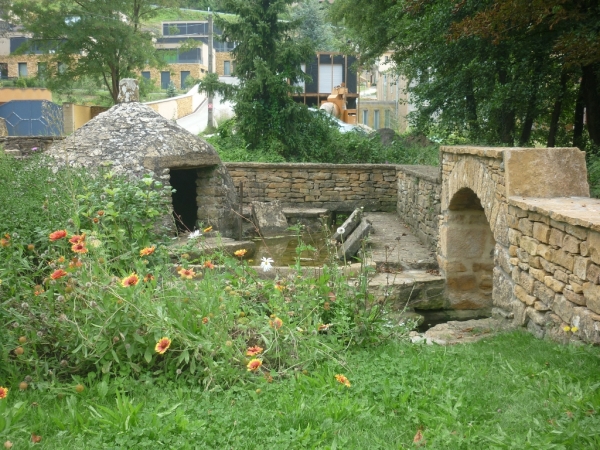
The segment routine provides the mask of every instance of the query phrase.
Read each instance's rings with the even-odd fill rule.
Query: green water
[[[298,236],[293,235],[274,238],[255,239],[256,249],[254,255],[250,257],[253,261],[253,265],[258,265],[262,257],[271,258],[274,260],[273,266],[286,266],[295,265],[297,257],[300,256],[301,266],[308,267],[321,266],[328,261],[328,257],[327,248],[325,244],[325,237],[323,233],[306,233],[301,236],[302,241],[307,245],[311,246],[317,251],[304,251],[299,255],[296,251],[299,243]]]

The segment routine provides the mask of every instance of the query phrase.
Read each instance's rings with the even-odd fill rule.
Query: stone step
[[[390,305],[393,311],[400,311],[406,309],[433,310],[443,308],[445,305],[445,279],[436,272],[432,271],[416,270],[409,270],[395,273],[377,273],[370,278],[369,283],[369,289],[374,296],[376,301],[385,302]]]

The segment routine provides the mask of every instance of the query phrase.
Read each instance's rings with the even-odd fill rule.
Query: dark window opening
[[[172,188],[176,190],[172,195],[173,212],[177,227],[179,231],[193,231],[196,226],[197,218],[197,209],[198,209],[196,197],[197,197],[197,169],[186,170],[170,170],[170,183]]]

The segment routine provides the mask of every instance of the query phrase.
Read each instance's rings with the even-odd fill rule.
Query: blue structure
[[[63,114],[61,106],[45,100],[13,100],[0,106],[0,117],[5,119],[6,124],[9,136],[59,136],[63,134],[64,127]]]

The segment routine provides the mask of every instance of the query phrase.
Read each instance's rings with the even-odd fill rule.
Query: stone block
[[[521,327],[526,325],[529,319],[527,315],[527,306],[523,303],[519,301],[515,301],[512,305],[512,310],[514,317],[514,326]]]
[[[588,251],[591,258],[594,263],[600,264],[600,233],[594,231],[590,231],[587,242],[588,242]]]
[[[252,214],[253,220],[259,231],[262,236],[275,236],[285,234],[288,227],[287,219],[283,213],[283,209],[279,201],[274,201],[272,202],[252,202]]]
[[[344,230],[343,234],[336,231],[331,238],[340,242],[347,239],[350,234],[355,230],[360,223],[362,219],[363,213],[360,208],[356,208],[352,213],[341,226],[340,228]]]
[[[538,269],[542,268],[540,261],[540,257],[538,256],[532,256],[534,257],[530,257],[529,260],[530,267],[532,267],[536,269]]]
[[[515,285],[514,288],[514,293],[517,299],[529,306],[532,306],[536,300],[536,298],[528,294],[523,287],[519,286],[520,285]]]
[[[560,281],[566,284],[569,282],[569,278],[568,274],[564,271],[559,269],[556,269],[554,272],[553,276],[559,281]]]
[[[509,248],[509,255],[512,257],[517,257],[517,249],[520,248],[515,245],[511,245]]]
[[[527,309],[527,314],[530,319],[531,319],[529,323],[528,324],[528,329],[529,329],[532,322],[541,327],[544,327],[548,321],[547,314],[541,311],[536,310],[535,308],[529,307]],[[543,338],[543,333],[542,336]]]
[[[525,218],[523,218],[519,220],[519,224],[518,228],[521,233],[526,236],[532,236],[533,234],[533,222]]]
[[[584,296],[585,295],[575,293],[573,290],[569,289],[564,289],[563,292],[564,297],[569,301],[575,304],[582,306],[586,306],[586,300]]]
[[[553,252],[551,262],[563,267],[572,272],[574,267],[574,256],[568,253],[563,250],[557,250]]]
[[[547,272],[552,273],[556,270],[556,266],[552,263],[544,259],[540,259],[540,262],[543,269]]]
[[[549,311],[550,309],[546,304],[540,301],[536,301],[533,306],[536,311],[540,311],[542,312]]]
[[[589,309],[595,313],[600,314],[600,285],[594,284],[588,282],[583,285],[583,290],[586,301],[586,305]]]
[[[538,244],[537,248],[536,249],[536,255],[540,256],[545,259],[548,260],[552,259],[553,249],[547,245],[543,244]]]
[[[495,265],[492,263],[487,263],[475,262],[472,264],[472,268],[473,272],[480,272],[478,271],[490,272],[494,269]]]
[[[551,231],[549,239],[549,244],[553,246],[560,247],[562,247],[562,245],[565,234],[561,231],[555,228],[552,228]]]
[[[586,274],[586,278],[583,279],[591,282],[595,284],[599,284],[600,282],[600,266],[599,266],[595,264],[589,264],[587,268]]]
[[[554,304],[552,306],[554,311],[563,321],[567,323],[571,323],[572,315],[573,317],[575,305],[567,300],[563,295],[559,295],[557,294],[554,300]]]
[[[528,212],[521,209],[516,206],[513,205],[509,205],[508,210],[509,214],[514,216],[518,218],[523,218],[528,217]]]
[[[513,245],[519,246],[520,245],[520,241],[522,234],[521,232],[515,229],[511,228],[508,231],[508,235],[509,243]]]
[[[580,246],[581,240],[580,240],[575,237],[567,234],[563,240],[563,244],[562,248],[563,250],[572,254],[579,254],[580,252]]]
[[[528,294],[532,294],[533,292],[534,282],[535,280],[531,274],[527,271],[522,271],[524,272],[521,272],[519,277],[518,284],[522,286]]]
[[[506,218],[507,222],[507,225],[511,228],[518,228],[519,218],[513,215],[509,214],[508,213]]]
[[[574,256],[574,262],[573,273],[578,277],[583,280],[587,280],[587,272],[589,267],[592,263],[590,259],[591,258],[587,258],[579,256]]]
[[[349,259],[355,255],[360,249],[363,241],[369,234],[372,228],[371,223],[363,218],[357,228],[349,235],[347,239],[338,250],[338,258],[343,259]]]
[[[513,298],[513,288],[514,284],[511,280],[500,268],[496,267],[493,271],[493,280],[492,299],[493,305],[497,306],[506,310],[512,310]]]
[[[518,265],[519,268],[524,271],[528,271],[529,269],[529,265],[527,263],[519,262]]]
[[[537,254],[537,250],[539,243],[537,240],[528,236],[522,236],[520,240],[520,245],[521,249],[525,250],[528,254],[534,256]],[[518,254],[518,249],[517,252]]]
[[[546,336],[546,331],[544,327],[536,322],[533,319],[527,322],[527,330],[538,339],[542,339]],[[537,312],[528,308],[527,314],[530,319],[532,315]],[[540,320],[537,315],[535,315],[536,319]]]
[[[559,281],[552,276],[546,276],[544,280],[544,284],[557,293],[561,293],[563,290],[565,285],[566,284]]]
[[[548,274],[547,272],[542,269],[535,269],[531,267],[530,266],[529,273],[534,278],[543,283],[545,278]]]
[[[587,241],[582,241],[580,244],[580,252],[581,256],[589,256],[589,242]]]
[[[544,284],[538,281],[534,282],[534,289],[533,293],[535,297],[547,304],[551,306],[554,300],[555,296],[555,292]]]
[[[539,241],[543,243],[548,243],[550,235],[550,227],[540,222],[535,222],[533,226],[533,237]]]
[[[529,259],[529,253],[523,248],[519,248],[517,251],[517,256],[520,261],[526,263],[528,263]],[[523,236],[522,243],[523,245],[523,239],[526,239]],[[535,252],[535,244],[533,248]]]
[[[468,291],[473,290],[476,286],[476,277],[471,274],[465,274],[463,275],[455,275],[447,278],[447,285],[449,289],[461,291]]]
[[[510,262],[510,257],[507,249],[502,246],[496,245],[494,255],[494,264],[502,268],[506,273],[510,273],[512,269]]]
[[[580,240],[586,240],[588,236],[588,230],[585,228],[569,224],[567,224],[565,229],[566,233],[567,233],[579,239]]]
[[[585,341],[596,345],[600,344],[600,317],[586,309],[578,307],[575,310],[572,320],[573,325],[580,328],[579,334]]]

